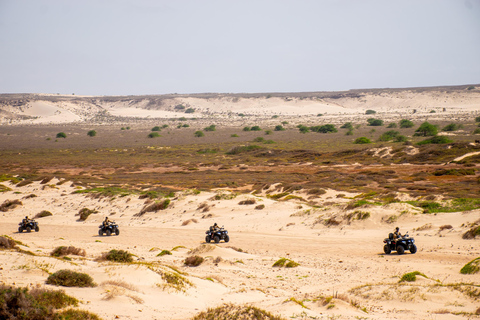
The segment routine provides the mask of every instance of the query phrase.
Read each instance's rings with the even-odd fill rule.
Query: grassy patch
[[[134,191],[117,187],[112,187],[98,187],[87,189],[77,190],[72,193],[84,194],[82,193],[92,194],[96,196],[94,197],[107,197],[112,198],[117,196],[122,197],[135,193]]]
[[[198,266],[204,262],[204,258],[196,255],[195,256],[191,256],[187,257],[184,261],[184,265],[193,267],[197,267]]]
[[[86,254],[85,250],[83,249],[77,248],[73,246],[60,246],[56,248],[49,254],[52,256],[57,257],[70,255],[85,256]]]
[[[480,258],[476,258],[465,265],[460,271],[460,273],[465,274],[475,274],[479,272],[480,270]]]
[[[399,282],[412,282],[416,281],[416,276],[419,275],[424,277],[427,278],[424,274],[419,272],[420,271],[416,271],[408,273],[407,273],[403,275],[402,276]]]
[[[176,272],[164,272],[160,275],[165,282],[165,283],[162,287],[163,289],[172,288],[176,291],[180,291],[184,292],[187,288],[193,286],[193,285],[187,278]]]
[[[112,250],[102,256],[106,260],[115,262],[126,263],[131,263],[133,260],[133,254],[128,252],[128,251],[112,249]]]
[[[292,260],[285,258],[282,257],[273,264],[272,267],[280,267],[293,268],[299,266],[299,263],[296,262]]]
[[[96,285],[93,280],[88,274],[73,271],[64,269],[56,272],[50,275],[47,279],[46,283],[58,286],[73,287],[95,287]]]
[[[457,198],[445,203],[445,205],[439,204],[441,203],[430,201],[408,201],[406,202],[412,205],[424,209],[424,213],[449,212],[454,212],[469,211],[474,210],[480,208],[480,199],[474,198]]]

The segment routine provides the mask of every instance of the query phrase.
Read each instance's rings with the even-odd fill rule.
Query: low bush
[[[394,130],[391,130],[384,133],[380,136],[379,141],[388,141],[392,140],[397,137],[400,133],[399,132]]]
[[[475,274],[479,272],[480,270],[480,257],[471,261],[464,266],[460,271],[460,273],[465,274]]]
[[[435,144],[445,144],[454,142],[445,136],[434,136],[434,137],[421,141],[417,143],[418,145]]]
[[[152,128],[151,131],[161,131],[161,128],[158,126],[156,126]]]
[[[361,137],[357,138],[354,142],[356,144],[367,144],[371,143],[371,140],[365,137]]]
[[[451,123],[449,124],[442,129],[442,131],[450,132],[459,130],[461,127],[461,125],[458,125],[454,123]]]
[[[97,132],[95,130],[91,130],[87,132],[87,135],[91,137],[92,137],[96,136]]]
[[[157,132],[152,132],[148,134],[148,138],[153,138],[160,137],[160,134]]]
[[[205,134],[201,131],[195,131],[194,136],[197,137],[204,137]]]
[[[35,215],[34,218],[40,218],[50,216],[54,215],[50,212],[50,211],[44,210],[40,212]]]
[[[285,131],[286,129],[281,125],[276,125],[274,129],[274,131]]]
[[[2,284],[0,287],[0,319],[11,319],[56,320],[65,319],[75,320],[79,319],[86,320],[100,320],[97,316],[80,310],[70,309],[66,311],[59,312],[55,309],[61,309],[70,306],[78,306],[79,300],[65,294],[63,290],[53,290],[37,288],[34,289],[10,287]]]
[[[257,210],[261,210],[265,208],[265,206],[266,205],[263,204],[255,206],[255,208],[253,209]]]
[[[480,235],[480,226],[475,226],[463,234],[462,237],[464,239],[473,239]]]
[[[196,255],[195,256],[191,256],[187,257],[184,261],[184,264],[187,266],[191,266],[196,267],[203,263],[204,262],[204,258]]]
[[[324,124],[326,125],[317,126],[313,126],[309,128],[312,132],[323,133],[334,133],[338,131],[333,124]]]
[[[231,304],[227,304],[214,308],[210,308],[205,311],[198,314],[191,319],[194,320],[209,320],[213,319],[224,320],[232,320],[236,319],[247,320],[284,320],[286,319],[279,316],[276,316],[266,311],[253,306],[246,305],[240,306],[235,305]]]
[[[400,120],[399,124],[400,128],[410,128],[414,126],[414,123],[412,121],[405,119],[401,119],[403,120]]]
[[[171,201],[169,200],[171,199],[166,199],[164,200],[159,202],[155,202],[149,205],[147,205],[138,213],[134,215],[137,216],[141,216],[146,213],[149,212],[156,212],[160,210],[165,210],[169,205]]]
[[[343,124],[340,128],[344,129],[353,130],[353,126],[351,122],[346,122],[348,123]]]
[[[262,130],[259,126],[255,125],[257,126],[253,126],[249,129],[252,131],[261,131]]]
[[[256,200],[254,199],[246,199],[248,200],[243,200],[238,203],[240,205],[251,205],[256,203]]]
[[[77,248],[73,246],[60,246],[56,248],[49,254],[52,256],[57,257],[70,255],[85,256],[86,254],[85,250],[80,248]]]
[[[112,249],[107,253],[102,256],[105,259],[109,261],[124,263],[129,263],[133,261],[133,254],[129,252],[124,250],[120,250]]]
[[[273,267],[278,267],[293,268],[299,266],[299,263],[296,262],[292,260],[285,258],[281,258],[275,262],[272,266]]]
[[[369,109],[367,110],[366,110],[365,114],[368,115],[372,114],[376,114],[376,111],[374,110]]]
[[[56,138],[66,138],[67,136],[64,132],[60,132],[56,134]]]
[[[248,146],[236,146],[230,149],[226,154],[231,155],[235,155],[240,154],[246,152],[262,149],[262,147],[255,145],[250,145]]]
[[[204,128],[204,132],[205,131],[209,132],[216,131],[216,127],[215,125],[211,125],[209,126]]]
[[[384,122],[383,120],[371,118],[369,119],[367,119],[368,125],[369,126],[383,126]]]
[[[93,281],[93,279],[87,274],[73,271],[64,269],[56,272],[50,275],[47,279],[46,283],[58,286],[73,287],[94,287],[97,285]]]

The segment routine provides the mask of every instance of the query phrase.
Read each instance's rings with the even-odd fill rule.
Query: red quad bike
[[[393,233],[390,233],[388,238],[384,239],[384,250],[385,254],[389,254],[393,251],[397,251],[398,255],[404,254],[406,250],[409,250],[414,255],[417,251],[417,247],[416,247],[414,238],[410,237],[409,236],[407,232],[404,236],[400,237],[402,238],[394,239]]]

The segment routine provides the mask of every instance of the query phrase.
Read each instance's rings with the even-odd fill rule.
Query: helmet
[[[397,228],[394,230],[399,231],[399,227],[395,227]]]
[[[218,226],[217,223],[214,223],[214,226]]]

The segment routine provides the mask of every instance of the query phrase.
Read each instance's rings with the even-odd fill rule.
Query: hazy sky
[[[287,92],[344,90],[348,89],[473,84],[480,84],[480,0],[199,0],[0,0],[0,93],[54,93],[86,95],[128,95],[174,93],[226,92]]]

